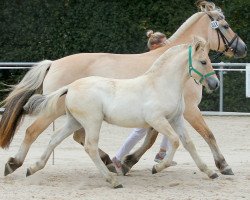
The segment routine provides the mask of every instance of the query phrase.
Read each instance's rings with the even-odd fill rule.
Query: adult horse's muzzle
[[[232,44],[230,48],[230,49],[233,53],[235,58],[242,58],[246,57],[247,53],[247,47],[245,43],[240,39],[242,38],[237,38]]]
[[[213,91],[217,89],[219,86],[219,81],[217,77],[211,76],[207,78],[206,79],[207,85],[209,89],[209,90]]]

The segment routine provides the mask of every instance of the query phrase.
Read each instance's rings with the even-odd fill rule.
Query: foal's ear
[[[199,51],[200,49],[204,49],[206,42],[203,38],[196,36],[194,36],[193,41],[193,45],[195,52]]]

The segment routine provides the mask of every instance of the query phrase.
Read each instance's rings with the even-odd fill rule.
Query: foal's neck
[[[170,91],[175,91],[179,94],[183,92],[184,86],[186,82],[189,78],[188,69],[188,54],[187,45],[180,45],[170,49],[165,52],[156,60],[152,66],[145,74],[146,77],[152,82],[153,82],[156,87],[170,89]]]

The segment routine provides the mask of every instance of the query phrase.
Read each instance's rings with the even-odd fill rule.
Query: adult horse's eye
[[[228,23],[227,25],[222,26],[226,29],[230,28],[229,27]]]
[[[206,65],[208,63],[205,61],[200,61],[202,65]]]

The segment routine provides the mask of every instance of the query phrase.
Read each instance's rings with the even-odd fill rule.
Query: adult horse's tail
[[[46,114],[44,115],[49,115],[54,112],[57,108],[57,103],[60,97],[68,93],[68,86],[65,86],[48,95],[44,95],[38,94],[33,95],[24,106],[23,108],[28,114],[32,114],[35,115],[41,113]]]
[[[28,100],[33,94],[42,92],[42,85],[47,72],[52,63],[50,60],[46,60],[39,63],[30,70],[27,73],[19,84],[12,86],[12,91],[2,103],[4,104],[3,106],[5,109],[0,122],[0,147],[4,148],[8,148],[14,136],[17,127],[21,120],[24,113],[23,107]]]

